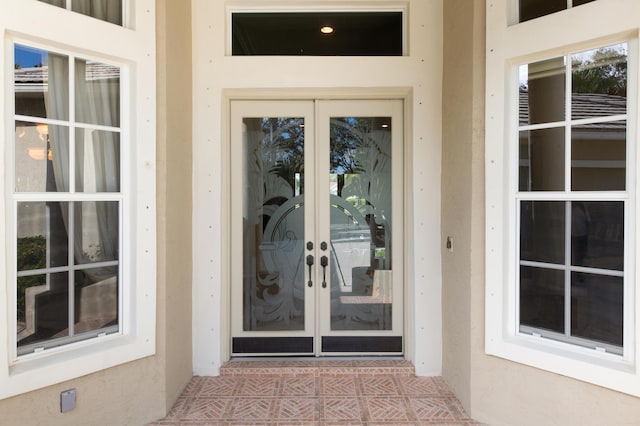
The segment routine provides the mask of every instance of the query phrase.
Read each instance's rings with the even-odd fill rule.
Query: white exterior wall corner
[[[226,207],[228,159],[227,140],[227,94],[255,89],[275,93],[305,93],[312,99],[313,93],[336,94],[342,92],[383,94],[395,88],[396,93],[410,93],[406,100],[409,128],[406,148],[413,174],[407,186],[409,199],[413,199],[406,230],[407,236],[420,235],[408,244],[406,252],[410,262],[406,272],[408,313],[406,335],[409,340],[407,357],[414,361],[418,375],[437,375],[441,373],[442,356],[440,218],[442,39],[443,0],[371,1],[337,2],[333,1],[263,2],[237,0],[229,3],[204,0],[192,0],[193,35],[194,151],[193,283],[193,366],[197,375],[217,375],[222,362],[227,359],[229,347],[229,298],[227,286],[228,259],[226,253],[228,221]],[[389,58],[369,57],[233,57],[224,55],[228,40],[227,12],[234,7],[287,8],[383,7],[405,5],[409,13],[409,56]]]

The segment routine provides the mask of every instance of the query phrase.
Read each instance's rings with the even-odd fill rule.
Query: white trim
[[[13,72],[13,42],[17,41],[49,50],[65,52],[87,59],[92,59],[121,65],[121,150],[123,157],[121,164],[123,195],[83,194],[82,199],[119,200],[122,218],[120,264],[122,283],[120,298],[120,332],[113,334],[100,334],[94,338],[15,358],[15,349],[9,342],[15,342],[10,323],[15,325],[15,294],[9,291],[15,272],[6,265],[15,265],[15,260],[4,244],[0,246],[0,270],[6,271],[0,280],[0,318],[6,318],[0,330],[0,399],[16,395],[75,378],[150,355],[155,354],[156,282],[156,214],[155,119],[156,115],[155,40],[155,0],[141,0],[126,2],[135,13],[130,13],[136,20],[130,24],[135,30],[115,25],[34,0],[19,3],[3,2],[0,6],[0,31],[3,35],[0,54],[0,68],[3,78],[3,90],[0,96],[0,109],[3,119],[0,123],[0,133],[6,141],[13,141],[13,96]],[[0,150],[0,161],[6,171],[0,186],[0,237],[10,245],[13,240],[15,225],[11,208],[7,216],[6,202],[12,197],[13,180],[12,147]],[[43,199],[37,194],[20,194],[21,199]],[[73,194],[62,198],[76,199]]]
[[[511,26],[507,23],[510,0],[487,1],[486,100],[486,146],[485,150],[486,182],[486,238],[485,353],[634,395],[640,395],[639,353],[640,345],[640,316],[636,313],[640,304],[640,292],[637,288],[638,243],[634,237],[639,223],[635,202],[637,191],[635,184],[639,176],[637,144],[638,140],[638,58],[639,54],[637,37],[640,26],[640,4],[635,0],[600,0],[555,14]],[[517,269],[518,237],[514,232],[517,222],[514,195],[518,193],[517,182],[518,153],[514,139],[518,132],[517,99],[512,90],[518,85],[517,65],[595,47],[608,45],[629,39],[629,73],[628,87],[627,158],[630,165],[627,169],[627,190],[598,195],[598,199],[625,200],[626,234],[631,237],[625,238],[625,265],[624,352],[622,356],[521,333],[517,329]],[[544,193],[544,199],[571,200],[589,199],[591,193]],[[519,199],[529,199],[529,194],[519,193]],[[532,194],[530,198],[541,199],[539,194]]]

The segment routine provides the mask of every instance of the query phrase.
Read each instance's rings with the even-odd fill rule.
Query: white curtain
[[[119,25],[122,24],[122,0],[72,0],[72,10],[77,11],[77,12]]]
[[[76,192],[100,193],[105,192],[120,192],[120,133],[86,128],[77,128],[75,132],[75,176]],[[119,95],[120,89],[118,68],[78,59],[75,62],[76,122],[81,123],[119,127]],[[79,202],[75,204],[74,239],[74,253],[77,264],[92,261],[118,260],[119,214],[117,202]],[[69,66],[67,57],[49,55],[49,84],[46,104],[48,118],[68,119]],[[51,150],[56,192],[66,192],[70,190],[70,158],[67,128],[60,126],[50,126]],[[64,224],[69,231],[68,213],[63,210]],[[95,281],[107,277],[91,276]]]

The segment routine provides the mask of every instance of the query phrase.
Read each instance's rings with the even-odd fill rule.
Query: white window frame
[[[0,48],[0,67],[2,78],[2,89],[0,96],[0,134],[3,140],[0,161],[5,171],[0,177],[0,237],[6,244],[0,244],[0,270],[6,272],[0,276],[0,336],[0,399],[20,394],[155,354],[156,286],[156,228],[155,147],[156,127],[155,0],[125,1],[126,21],[124,26],[115,25],[34,0],[24,0],[20,2],[0,2],[0,33],[4,36]],[[15,252],[15,231],[13,179],[14,174],[13,153],[14,136],[13,55],[14,43],[21,44],[120,66],[121,72],[121,192],[115,197],[121,200],[120,302],[118,332],[19,356],[16,349]]]
[[[558,13],[510,26],[510,13],[518,0],[493,0],[487,3],[486,86],[486,144],[485,149],[486,169],[486,235],[485,352],[489,354],[640,397],[640,316],[636,312],[640,306],[640,292],[637,285],[638,245],[635,231],[640,223],[635,205],[638,187],[627,185],[628,200],[625,237],[624,351],[621,355],[519,332],[518,315],[518,253],[519,239],[516,200],[518,181],[518,116],[518,66],[571,53],[628,41],[628,122],[627,182],[638,182],[638,105],[639,55],[640,3],[635,0],[599,0]]]

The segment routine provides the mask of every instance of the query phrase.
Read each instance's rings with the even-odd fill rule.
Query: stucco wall
[[[640,399],[530,367],[484,354],[484,137],[483,133],[484,99],[484,1],[474,1],[472,8],[467,0],[446,0],[445,5],[445,52],[443,96],[443,236],[454,235],[454,253],[443,252],[443,375],[474,419],[494,425],[640,425]]]
[[[143,425],[164,416],[191,377],[191,137],[191,104],[190,1],[157,0],[158,47],[158,65],[157,190],[158,232],[157,355],[43,389],[0,401],[0,425]],[[77,407],[68,413],[60,413],[60,392],[75,387],[77,394]]]

